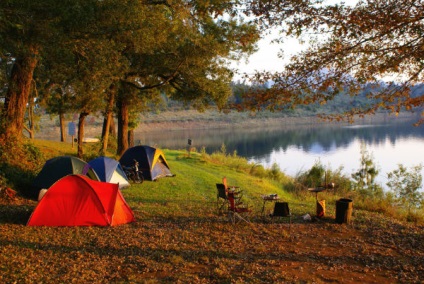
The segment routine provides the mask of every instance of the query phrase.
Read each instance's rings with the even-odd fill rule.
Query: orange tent
[[[28,222],[27,226],[113,226],[127,223],[135,221],[134,214],[124,199],[119,189],[117,184],[95,181],[83,175],[69,175],[64,177],[51,186],[37,205]]]

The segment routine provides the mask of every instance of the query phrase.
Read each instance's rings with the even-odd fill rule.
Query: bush
[[[375,179],[379,173],[378,168],[374,161],[372,154],[368,152],[364,143],[362,143],[361,148],[360,167],[357,171],[352,174],[352,189],[360,193],[362,196],[379,198],[383,197],[384,193],[381,186],[375,182]]]
[[[411,212],[411,209],[418,208],[422,203],[424,199],[424,195],[419,191],[422,186],[422,178],[421,171],[423,167],[422,165],[418,165],[409,169],[409,170],[401,164],[399,164],[397,169],[389,173],[388,174],[388,179],[387,186],[392,190],[397,201],[408,209],[408,212]]]
[[[16,143],[16,141],[7,141],[3,139],[0,139],[0,172],[3,175],[1,179],[6,182],[8,186],[14,189],[23,195],[27,195],[27,192],[31,185],[31,183],[36,174],[44,163],[45,159],[39,149],[34,146],[30,141],[24,141],[24,143]]]
[[[320,187],[326,187],[332,190],[339,195],[345,195],[349,193],[351,188],[351,182],[349,177],[342,173],[344,167],[340,167],[335,170],[330,169],[325,169],[321,162],[318,160],[310,169],[296,174],[293,186],[289,187],[291,191],[299,193],[303,191],[308,188]]]
[[[221,165],[225,165],[227,166],[260,178],[268,178],[276,181],[282,183],[290,184],[291,179],[284,174],[276,163],[269,169],[264,168],[263,166],[255,163],[249,163],[245,158],[238,156],[236,151],[233,152],[233,154],[227,154],[226,148],[223,143],[220,150],[209,155],[203,150],[201,151],[202,157],[205,161]]]
[[[255,176],[261,178],[265,178],[267,176],[267,172],[263,165],[257,164],[252,164],[249,174],[253,176]]]
[[[319,160],[315,162],[315,163],[310,169],[304,172],[299,172],[296,176],[296,181],[308,188],[323,186],[325,181],[325,175],[326,173],[325,169],[320,160]]]

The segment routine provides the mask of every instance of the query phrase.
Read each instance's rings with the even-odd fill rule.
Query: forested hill
[[[295,108],[289,108],[283,109],[277,112],[274,112],[272,116],[280,116],[303,117],[313,116],[319,114],[336,114],[346,112],[353,108],[364,109],[370,106],[373,102],[366,96],[371,92],[377,92],[381,90],[381,87],[369,84],[365,86],[362,92],[356,96],[352,96],[344,92],[325,104],[316,103],[307,105],[299,105]],[[242,100],[242,95],[253,87],[243,82],[233,82],[232,86],[233,94],[229,99],[229,103],[240,103]],[[181,102],[170,100],[164,97],[161,103],[149,108],[155,112],[159,111],[163,111],[187,109]],[[411,87],[411,97],[421,97],[424,93],[424,84],[419,84]],[[268,84],[255,86],[254,88],[269,88],[272,84],[268,83]],[[414,110],[417,113],[421,112],[422,108],[418,108]],[[265,113],[259,113],[263,115]]]

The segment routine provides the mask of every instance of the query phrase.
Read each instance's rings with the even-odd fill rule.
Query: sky
[[[289,58],[301,50],[306,48],[306,46],[299,43],[297,39],[291,38],[285,39],[284,44],[275,44],[271,43],[271,40],[278,37],[278,31],[274,30],[271,34],[264,37],[258,42],[258,51],[249,57],[247,62],[243,60],[239,62],[234,62],[231,67],[239,70],[239,73],[244,73],[253,74],[257,71],[282,71]],[[334,4],[344,2],[339,0],[328,0],[323,2],[326,4]],[[354,5],[360,0],[344,0],[350,5]],[[285,60],[277,57],[282,49],[284,53]],[[234,80],[236,81],[242,78],[241,74],[235,76]]]
[[[278,55],[283,50],[285,58],[288,58],[295,53],[299,51],[302,47],[297,41],[296,39],[287,39],[284,44],[279,44],[271,43],[272,39],[276,38],[278,35],[277,31],[261,39],[258,43],[258,51],[249,57],[247,61],[243,60],[233,63],[232,67],[239,70],[240,73],[244,73],[253,74],[257,71],[281,71],[288,60],[286,59],[279,58]],[[236,80],[242,77],[240,75],[235,76]]]

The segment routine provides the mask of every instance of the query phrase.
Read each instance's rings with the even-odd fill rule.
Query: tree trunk
[[[12,69],[9,88],[6,94],[4,107],[2,113],[2,121],[1,134],[4,134],[7,139],[13,138],[19,140],[22,136],[22,132],[24,124],[24,118],[31,88],[31,84],[34,70],[37,64],[37,52],[34,48],[31,54],[23,58],[17,58]]]
[[[29,134],[29,138],[32,139],[34,139],[34,123],[35,125],[34,116],[34,101],[33,97],[30,97],[28,101],[28,128],[25,127]]]
[[[65,142],[66,140],[66,135],[65,122],[65,118],[63,113],[60,113],[59,115],[60,131],[60,140],[61,142]]]
[[[109,94],[108,103],[106,111],[105,116],[102,132],[102,149],[100,150],[100,154],[103,155],[106,153],[109,138],[111,122],[113,119],[113,110],[114,102],[115,98],[116,88],[114,84],[112,84],[109,89]]]
[[[85,119],[88,115],[90,113],[85,112],[81,112],[79,116],[78,127],[78,152],[77,154],[78,158],[82,159],[83,157],[83,147],[84,129],[84,125]]]
[[[132,129],[130,130],[128,130],[128,147],[134,147],[134,130]]]
[[[118,101],[118,140],[117,155],[121,156],[128,148],[128,124],[129,116],[128,103],[125,98],[124,96],[120,96],[119,100]]]
[[[112,117],[110,121],[109,135],[112,137],[117,137],[117,133],[116,129],[115,120],[113,118],[113,114]]]
[[[33,131],[24,124],[24,126],[23,126],[25,130],[29,133],[29,138],[32,139],[33,139],[34,133],[33,135]]]

